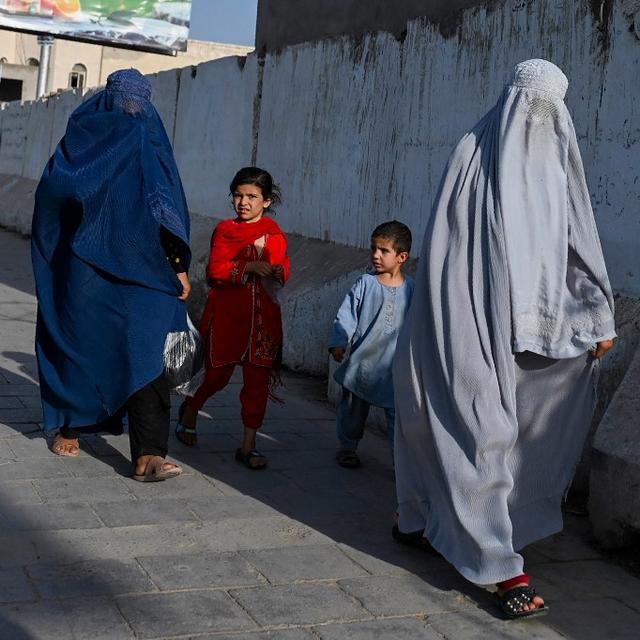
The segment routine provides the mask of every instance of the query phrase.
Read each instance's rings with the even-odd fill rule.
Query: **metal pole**
[[[38,36],[38,43],[40,46],[40,60],[38,72],[36,99],[38,99],[45,95],[47,89],[51,51],[54,41],[54,37],[49,35],[42,36]]]

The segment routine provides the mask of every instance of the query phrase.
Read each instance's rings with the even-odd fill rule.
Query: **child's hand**
[[[190,295],[192,287],[191,286],[187,272],[182,272],[176,274],[183,288],[182,294],[178,298],[183,301],[186,301]]]
[[[245,268],[245,273],[252,273],[259,276],[264,277],[270,277],[272,274],[272,265],[265,261],[248,262]]]
[[[272,265],[272,270],[271,277],[276,280],[282,282],[284,281],[284,266],[280,264]]]
[[[604,341],[598,342],[595,349],[590,352],[592,356],[597,359],[601,359],[615,344],[614,340],[606,340]]]
[[[329,349],[329,351],[335,361],[339,363],[343,361],[346,351],[345,347],[333,347]]]

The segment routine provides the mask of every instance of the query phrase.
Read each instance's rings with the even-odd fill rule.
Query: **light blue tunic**
[[[392,376],[392,363],[399,331],[410,305],[415,282],[406,275],[404,284],[399,287],[391,287],[381,284],[375,275],[364,274],[355,283],[345,298],[335,318],[329,347],[350,347],[350,355],[335,372],[334,377],[337,382],[359,397],[375,406],[393,409],[394,399]]]

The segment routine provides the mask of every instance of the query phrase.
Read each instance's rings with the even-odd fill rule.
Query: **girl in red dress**
[[[265,215],[270,206],[279,200],[279,191],[268,172],[255,167],[246,167],[237,172],[230,186],[236,218],[222,221],[213,232],[207,276],[210,289],[200,328],[206,347],[206,378],[194,396],[187,399],[180,409],[175,435],[184,443],[191,446],[197,443],[196,424],[198,412],[209,398],[228,384],[236,365],[242,365],[244,383],[240,396],[244,429],[243,445],[236,450],[235,459],[252,469],[263,469],[267,463],[266,457],[256,450],[256,434],[263,421],[267,404],[281,358],[282,338],[282,321],[276,291],[287,282],[290,270],[286,236],[274,220]]]

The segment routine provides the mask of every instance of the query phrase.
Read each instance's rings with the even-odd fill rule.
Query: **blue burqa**
[[[131,395],[161,375],[166,334],[186,329],[186,305],[178,298],[183,288],[169,263],[161,237],[163,228],[188,247],[189,221],[187,205],[173,153],[162,122],[150,101],[151,87],[145,77],[134,69],[112,73],[104,90],[91,97],[72,114],[64,136],[47,165],[36,192],[32,236],[32,260],[37,289],[38,307],[36,342],[45,430],[96,424],[117,413]]]

